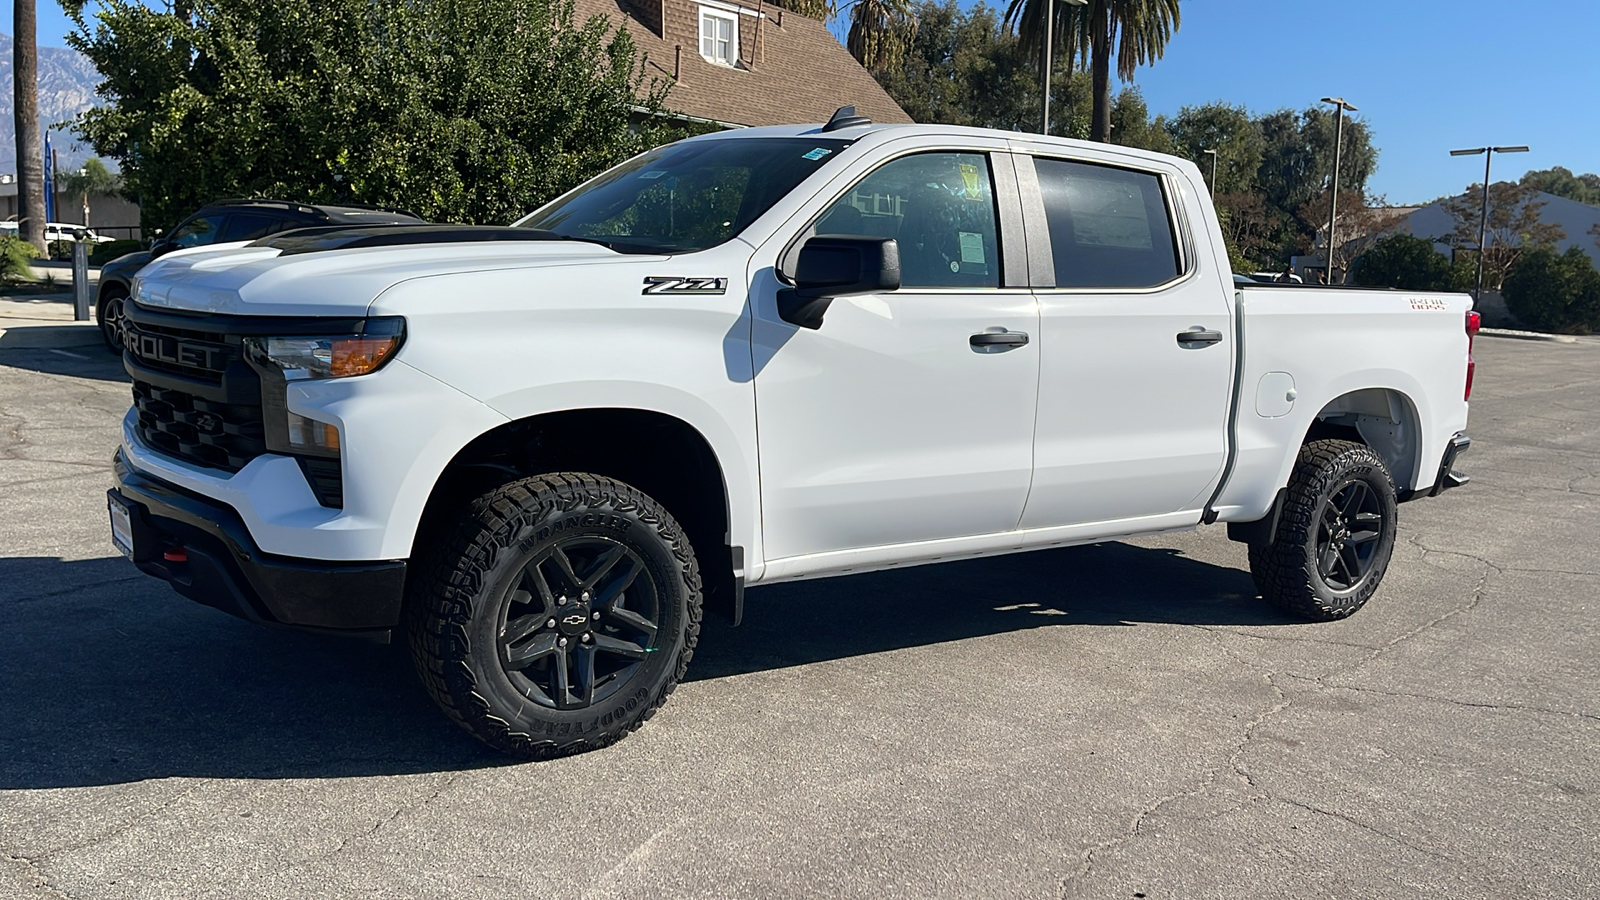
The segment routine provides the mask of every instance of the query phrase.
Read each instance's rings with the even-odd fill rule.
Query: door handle
[[[1006,332],[981,332],[970,336],[969,341],[970,346],[982,352],[1002,352],[1027,344],[1030,336],[1024,332]]]
[[[1192,330],[1177,333],[1176,340],[1181,345],[1188,345],[1192,344],[1209,345],[1219,343],[1224,339],[1221,331],[1209,330]]]

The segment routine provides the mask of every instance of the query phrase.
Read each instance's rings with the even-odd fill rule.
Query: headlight
[[[347,334],[247,337],[244,342],[244,358],[260,377],[264,435],[268,450],[297,456],[339,459],[342,440],[337,426],[292,412],[287,408],[287,385],[291,382],[332,379],[368,374],[381,368],[396,353],[404,338],[404,320],[398,317],[366,318]]]
[[[399,347],[403,338],[403,319],[391,318],[367,319],[362,333],[349,335],[247,338],[247,358],[259,368],[277,369],[285,381],[315,380],[363,375],[377,370]]]

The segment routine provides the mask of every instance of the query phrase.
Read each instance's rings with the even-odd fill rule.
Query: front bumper
[[[134,541],[134,561],[140,570],[167,581],[181,595],[253,622],[382,637],[399,621],[405,579],[406,561],[337,562],[281,556],[262,552],[234,508],[132,470],[118,451],[113,461],[117,485],[109,493],[129,509]]]

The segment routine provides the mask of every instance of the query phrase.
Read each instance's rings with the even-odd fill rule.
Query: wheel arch
[[[733,535],[732,493],[724,465],[710,440],[697,427],[677,416],[651,409],[609,406],[550,411],[513,419],[480,434],[460,448],[434,481],[412,540],[412,557],[433,540],[456,506],[513,479],[560,471],[584,472],[609,477],[632,485],[661,503],[681,523],[700,561],[709,607],[737,620],[744,552]]]
[[[1397,492],[1404,497],[1418,488],[1422,474],[1423,448],[1423,418],[1415,402],[1407,392],[1391,387],[1366,387],[1347,391],[1325,403],[1309,424],[1299,446],[1318,439],[1333,438],[1351,440],[1368,446],[1382,458],[1394,479]]]

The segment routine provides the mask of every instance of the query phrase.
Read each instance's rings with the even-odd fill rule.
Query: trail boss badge
[[[726,294],[727,278],[654,276],[646,276],[644,280],[643,294]]]

